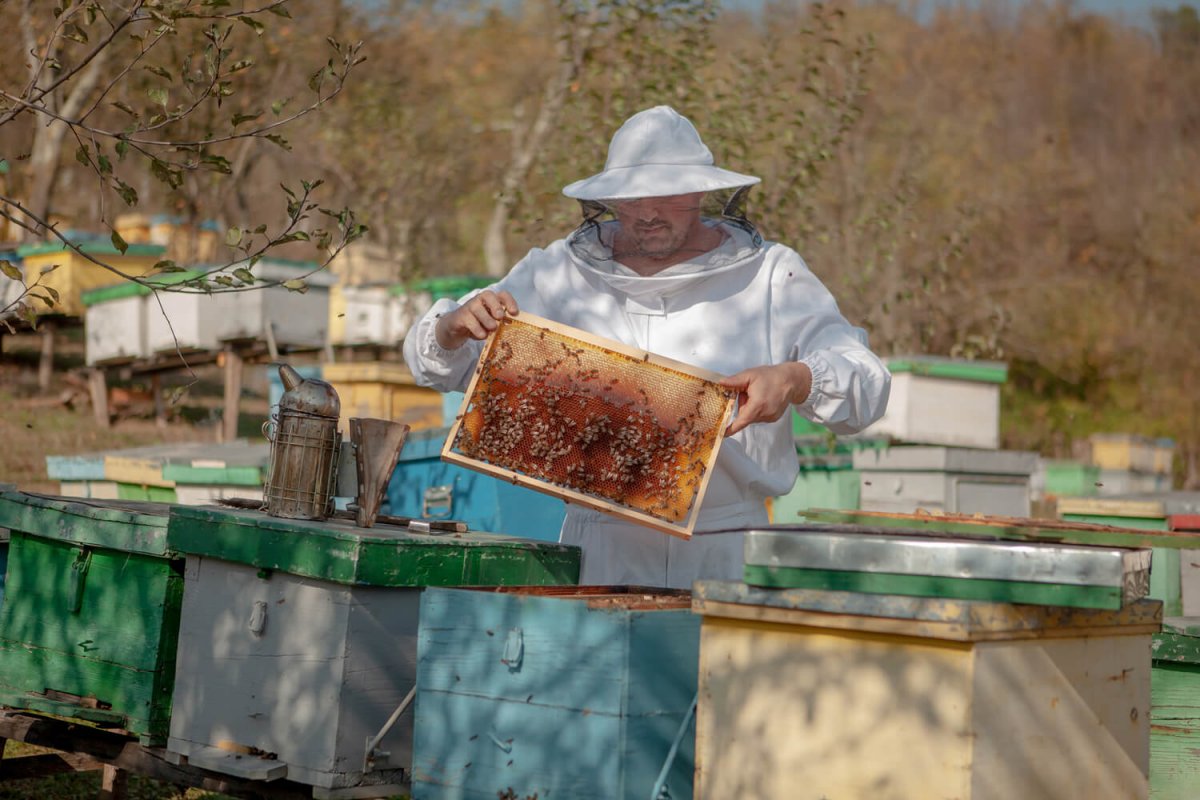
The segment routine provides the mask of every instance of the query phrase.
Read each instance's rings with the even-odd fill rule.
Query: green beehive
[[[1194,800],[1200,781],[1200,617],[1175,617],[1164,619],[1162,632],[1152,637],[1150,760],[1150,796],[1152,800]]]
[[[170,521],[170,545],[187,554],[180,640],[168,750],[187,757],[192,765],[251,779],[284,778],[319,788],[325,796],[362,787],[366,797],[401,793],[412,761],[412,711],[392,715],[415,685],[418,614],[423,589],[432,586],[570,585],[578,582],[580,553],[576,547],[477,532],[420,532],[382,523],[368,530],[341,519],[314,521],[274,518],[259,512],[175,506]]]
[[[167,547],[168,506],[73,499],[0,491],[0,526],[12,529],[3,606],[0,610],[0,704],[50,713],[124,729],[138,736],[146,744],[163,744],[168,730],[183,586],[182,563]]]

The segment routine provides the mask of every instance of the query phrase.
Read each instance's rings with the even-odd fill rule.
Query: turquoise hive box
[[[420,615],[412,797],[416,800],[494,800],[499,796],[609,800],[644,800],[651,797],[665,764],[670,763],[665,780],[671,799],[691,798],[694,743],[690,712],[697,685],[700,620],[690,610],[689,592],[631,587],[579,587],[567,589],[518,588],[497,590],[430,589],[424,594]]]

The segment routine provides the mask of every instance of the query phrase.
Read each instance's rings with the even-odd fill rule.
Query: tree
[[[22,0],[6,10],[22,32],[23,75],[9,68],[0,73],[0,162],[15,174],[0,196],[0,215],[33,239],[50,236],[118,278],[138,282],[157,291],[205,292],[250,290],[272,284],[257,279],[252,268],[267,251],[290,242],[311,240],[323,254],[319,269],[365,230],[351,210],[324,208],[315,201],[319,179],[282,187],[282,212],[273,224],[250,221],[229,227],[225,241],[236,256],[193,279],[165,285],[154,276],[183,271],[183,267],[164,259],[150,276],[130,275],[83,251],[75,237],[51,221],[52,201],[67,152],[93,177],[99,219],[110,229],[113,245],[123,253],[127,245],[112,226],[113,208],[136,207],[143,174],[168,192],[200,191],[222,180],[235,181],[245,169],[248,145],[264,142],[290,152],[284,129],[337,97],[353,69],[364,60],[358,45],[327,38],[331,55],[310,72],[302,98],[262,95],[278,84],[279,67],[265,83],[257,83],[262,61],[269,61],[273,25],[290,20],[289,0],[234,5],[233,0],[53,0]],[[24,276],[22,295],[0,310],[0,319],[24,318],[36,322],[33,297],[52,307],[56,298],[38,285],[40,278]],[[302,279],[283,283],[288,289],[304,290]],[[0,266],[10,279],[16,269],[6,261]]]

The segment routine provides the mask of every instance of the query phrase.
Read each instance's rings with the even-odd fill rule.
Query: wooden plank
[[[98,794],[98,800],[124,800],[128,795],[128,772],[111,764],[104,764],[100,790]]]
[[[903,513],[829,509],[809,509],[804,515],[806,521],[902,528],[909,532],[928,531],[999,539],[1032,540],[1138,548],[1165,548],[1188,549],[1200,548],[1200,534],[1183,531],[1151,530],[1093,524],[1086,522],[952,514]]]
[[[221,432],[223,441],[231,441],[237,438],[240,401],[242,388],[243,356],[231,345],[227,345],[224,354],[224,400]]]
[[[210,772],[184,764],[171,763],[164,749],[145,747],[127,736],[67,722],[14,711],[0,711],[0,736],[40,747],[87,756],[130,772],[174,784],[235,797],[263,800],[311,800],[313,793],[312,787],[285,779],[270,782],[250,781]]]
[[[51,775],[82,771],[100,770],[104,765],[88,755],[61,753],[48,753],[27,756],[9,757],[0,760],[0,783],[15,780],[46,777]]]
[[[93,410],[94,421],[100,428],[108,428],[111,423],[109,413],[106,374],[104,368],[94,368],[89,371],[88,376],[89,391]]]

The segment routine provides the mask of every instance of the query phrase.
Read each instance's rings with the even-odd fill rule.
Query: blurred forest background
[[[302,63],[331,49],[326,40],[362,41],[363,62],[335,99],[287,127],[286,137],[252,137],[213,146],[231,180],[217,182],[201,170],[166,182],[151,169],[112,167],[147,212],[161,210],[230,227],[280,216],[278,187],[297,173],[325,181],[323,205],[350,205],[371,231],[354,246],[384,253],[396,281],[445,274],[502,272],[528,249],[560,237],[578,222],[579,209],[558,193],[562,185],[600,169],[611,133],[630,113],[658,103],[670,103],[694,121],[721,165],[763,176],[749,200],[749,214],[767,237],[796,247],[882,354],[933,354],[1003,360],[1011,367],[1003,401],[1003,446],[1069,457],[1073,442],[1093,431],[1120,431],[1175,438],[1182,486],[1200,487],[1200,18],[1191,4],[1156,9],[1148,26],[1134,26],[1063,3],[1016,3],[944,8],[919,20],[905,2],[770,3],[750,12],[703,0],[516,0],[501,7],[449,2],[288,0],[287,15],[240,27],[231,35],[256,65],[225,87],[224,112],[248,115],[281,108],[315,79]],[[29,142],[47,137],[44,122],[27,114],[0,128],[0,154],[11,154],[0,173],[0,189],[75,227],[104,229],[125,208],[79,158],[77,140],[31,154]],[[122,96],[159,98],[204,43],[181,37],[153,63],[129,73],[95,114],[122,126]],[[0,27],[21,31],[22,9],[37,0],[0,0]],[[0,59],[0,86],[20,85],[25,68],[19,58]],[[116,57],[95,67],[99,86],[128,62]]]

